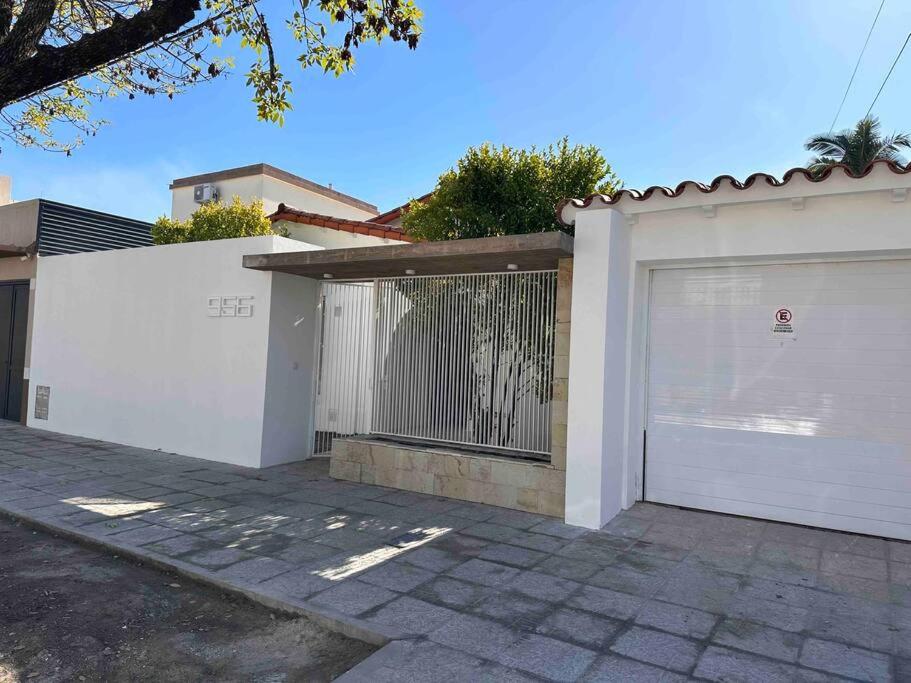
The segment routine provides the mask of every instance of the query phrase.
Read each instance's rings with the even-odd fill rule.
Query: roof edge
[[[792,168],[785,172],[780,180],[771,174],[763,172],[753,173],[741,182],[729,174],[719,175],[709,183],[705,184],[690,180],[683,181],[673,188],[655,185],[641,191],[637,190],[622,189],[612,195],[592,194],[582,199],[569,198],[561,200],[555,207],[556,216],[559,223],[567,227],[575,224],[574,215],[571,220],[566,218],[565,209],[583,210],[590,207],[597,200],[606,207],[615,206],[625,199],[637,202],[644,202],[656,195],[668,198],[678,198],[691,186],[703,194],[710,194],[721,188],[724,183],[736,190],[747,190],[754,186],[761,180],[771,187],[782,187],[788,184],[794,177],[799,176],[812,183],[820,183],[830,178],[836,169],[842,169],[844,176],[854,179],[860,179],[869,175],[877,166],[884,165],[893,173],[900,175],[911,173],[911,163],[904,166],[887,160],[875,160],[869,164],[861,174],[854,174],[846,164],[834,164],[816,176],[807,168],[801,167]]]
[[[175,179],[169,184],[169,189],[192,186],[198,184],[213,182],[256,175],[265,175],[313,192],[369,212],[378,212],[378,207],[365,201],[265,163],[258,163],[249,165]]]
[[[434,194],[433,190],[404,204],[383,213],[377,215],[370,219],[371,222],[382,224],[385,224],[397,219],[403,214],[412,201],[424,203]]]
[[[400,228],[390,227],[370,221],[362,221],[337,217],[300,210],[281,203],[276,211],[267,217],[274,223],[283,220],[318,227],[322,227],[357,234],[361,234],[407,242],[413,242],[412,238],[404,233]]]

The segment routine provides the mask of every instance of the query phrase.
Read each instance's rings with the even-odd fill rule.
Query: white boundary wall
[[[243,269],[242,255],[321,248],[277,236],[258,237],[39,258],[27,424],[40,428],[256,468],[304,458],[310,454],[312,369],[317,282],[291,275]],[[251,316],[211,316],[210,297],[252,296]],[[41,385],[50,387],[48,420],[35,419],[35,391]]]
[[[596,202],[589,208],[572,212],[576,219],[567,439],[566,522],[597,529],[641,497],[643,463],[649,274],[655,268],[894,258],[911,258],[911,174],[897,175],[880,164],[864,179],[851,179],[837,171],[826,181],[814,184],[798,176],[784,187],[758,186],[742,191],[724,187],[706,196],[693,187],[676,200],[658,196],[640,203],[625,198],[615,209]]]

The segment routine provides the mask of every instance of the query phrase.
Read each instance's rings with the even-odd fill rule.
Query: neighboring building
[[[266,214],[274,213],[281,203],[301,210],[341,218],[356,220],[368,220],[377,215],[378,209],[372,204],[264,163],[175,179],[170,186],[172,193],[172,218],[182,220],[187,219],[200,204],[216,199],[230,201],[233,196],[238,196],[245,202],[261,198]]]
[[[0,419],[21,420],[28,391],[33,313],[34,309],[31,295],[35,288],[39,257],[146,246],[151,244],[150,224],[122,217],[42,199],[11,202],[9,196],[9,179],[0,181],[0,369]]]
[[[364,201],[261,162],[253,165],[172,180],[172,218],[183,220],[190,216],[200,205],[210,201],[230,201],[234,195],[246,202],[261,200],[275,227],[287,230],[290,238],[325,248],[341,248],[387,244],[410,240],[401,232],[400,221],[386,224],[387,214],[378,215],[377,207]]]

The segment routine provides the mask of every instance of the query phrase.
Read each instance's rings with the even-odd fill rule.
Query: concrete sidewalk
[[[253,470],[8,425],[0,428],[0,511],[240,591],[268,605],[305,613],[336,629],[385,646],[342,678],[351,681],[436,680],[687,680],[911,680],[911,544],[645,504],[636,506],[596,533],[525,513],[328,479],[324,461]]]

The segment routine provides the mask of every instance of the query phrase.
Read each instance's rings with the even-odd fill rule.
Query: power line
[[[876,96],[870,106],[865,117],[869,117],[870,114],[892,73],[895,67],[902,55],[905,49],[911,41],[911,32],[909,34],[895,59],[878,91]]]
[[[831,133],[840,114],[852,85],[854,80],[863,56],[866,50],[874,29],[886,0],[882,0],[866,38],[862,49],[859,55],[852,74],[839,107],[830,127],[829,133]]]

